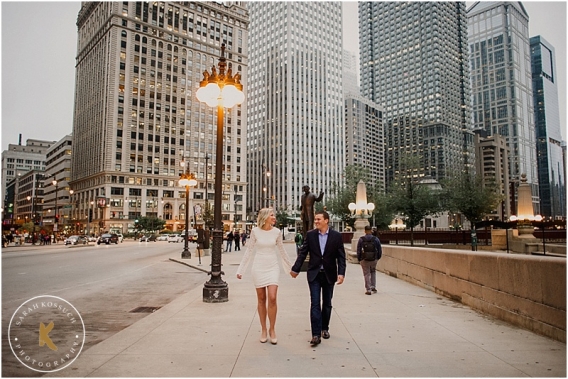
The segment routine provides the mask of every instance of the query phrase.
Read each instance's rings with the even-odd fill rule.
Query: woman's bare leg
[[[266,286],[261,288],[256,288],[257,298],[257,303],[258,301],[257,308],[258,312],[261,326],[261,340],[266,341],[267,333],[267,327],[266,323],[267,313],[267,308],[266,301],[267,303]]]

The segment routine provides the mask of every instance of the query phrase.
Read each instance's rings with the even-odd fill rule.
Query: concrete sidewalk
[[[260,326],[256,312],[256,297],[249,270],[241,281],[234,276],[243,252],[223,253],[224,280],[229,283],[229,302],[212,304],[202,302],[202,286],[182,295],[164,307],[81,354],[70,367],[46,376],[86,377],[333,377],[566,377],[566,345],[480,314],[466,307],[427,290],[377,272],[378,294],[365,295],[361,269],[358,265],[348,264],[345,283],[335,287],[333,316],[330,325],[331,338],[314,348],[310,347],[309,296],[305,273],[294,279],[282,271],[278,296],[277,345],[259,342]],[[290,258],[295,256],[294,244],[286,243]],[[210,257],[202,257],[202,268],[209,268]],[[196,266],[198,260],[195,256],[186,262]]]

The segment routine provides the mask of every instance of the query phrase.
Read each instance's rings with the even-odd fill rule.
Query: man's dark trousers
[[[320,336],[323,329],[324,330],[329,330],[329,325],[332,309],[332,300],[334,287],[334,283],[330,285],[323,270],[320,271],[315,280],[308,283],[309,284],[311,303],[310,318],[311,322],[312,336]]]

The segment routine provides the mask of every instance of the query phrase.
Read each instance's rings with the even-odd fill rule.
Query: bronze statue
[[[310,192],[310,188],[308,185],[304,185],[302,189],[303,189],[304,193],[301,197],[301,204],[300,211],[301,209],[302,229],[302,234],[305,239],[307,231],[314,229],[314,216],[315,212],[314,207],[315,202],[319,202],[323,199],[324,193],[322,190],[317,198],[316,195]]]

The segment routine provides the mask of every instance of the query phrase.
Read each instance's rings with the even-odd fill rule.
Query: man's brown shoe
[[[322,333],[322,338],[327,339],[331,338],[330,337],[329,331],[327,330],[323,330]]]
[[[371,291],[366,291],[365,294],[367,295],[371,295],[372,294]]]
[[[313,337],[310,342],[311,346],[315,346],[321,343],[321,337],[319,336],[313,336]]]

